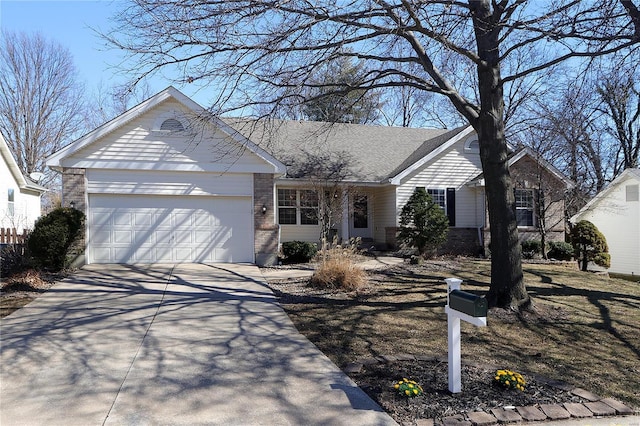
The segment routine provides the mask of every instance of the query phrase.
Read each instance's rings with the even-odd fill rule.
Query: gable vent
[[[160,130],[165,131],[169,131],[173,132],[184,131],[184,127],[182,123],[178,120],[173,118],[171,118],[162,122],[161,127],[160,125]]]

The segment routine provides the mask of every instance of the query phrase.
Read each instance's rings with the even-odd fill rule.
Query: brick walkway
[[[416,425],[421,426],[432,426],[436,425],[451,426],[487,426],[499,424],[530,422],[556,421],[572,419],[590,419],[606,416],[628,416],[636,414],[633,409],[612,398],[603,398],[587,390],[580,388],[571,388],[571,393],[587,401],[583,403],[543,404],[523,407],[493,408],[490,412],[480,411],[446,417],[439,421],[432,419],[418,419]],[[343,369],[345,373],[359,372],[366,365],[416,359],[413,355],[402,354],[400,355],[384,355],[379,357],[366,359],[348,365]]]

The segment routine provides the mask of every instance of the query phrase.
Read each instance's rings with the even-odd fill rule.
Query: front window
[[[300,210],[300,223],[303,225],[318,225],[318,195],[316,191],[310,190],[299,190]]]
[[[15,193],[13,188],[9,188],[8,191],[8,215],[12,218],[15,214]]]
[[[439,205],[440,206],[442,210],[446,211],[446,194],[444,189],[427,189],[427,192],[431,197],[435,204]]]
[[[530,189],[515,189],[516,213],[517,226],[524,227],[534,227],[534,190]]]
[[[298,224],[305,225],[318,225],[318,205],[319,205],[317,192],[312,190],[278,189],[278,223],[282,225],[294,225]]]

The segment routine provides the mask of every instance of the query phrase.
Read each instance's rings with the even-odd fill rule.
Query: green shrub
[[[577,259],[581,262],[583,271],[587,271],[588,262],[592,261],[598,265],[606,268],[610,267],[610,256],[608,253],[608,246],[605,237],[597,228],[594,224],[586,220],[582,220],[575,224],[571,232],[571,238],[575,253]]]
[[[574,252],[573,246],[569,243],[561,241],[551,241],[549,245],[548,257],[552,259],[567,261],[572,259]]]
[[[526,241],[522,241],[521,245],[522,251],[522,256],[526,259],[533,259],[536,255],[541,254],[542,245],[540,240],[527,240]]]
[[[36,266],[53,270],[61,270],[66,266],[67,256],[69,250],[78,237],[82,235],[85,215],[81,211],[71,208],[57,208],[45,216],[41,217],[36,223],[34,228],[28,239],[27,243],[29,251]]]
[[[314,257],[318,250],[316,244],[308,242],[298,241],[282,242],[282,252],[286,261],[292,263],[302,263],[309,262]]]
[[[432,256],[441,245],[446,242],[449,229],[449,222],[447,217],[442,208],[434,202],[430,195],[426,192],[425,188],[417,187],[405,205],[403,206],[400,217],[400,227],[397,239],[403,246],[417,249],[419,255],[426,258]]]

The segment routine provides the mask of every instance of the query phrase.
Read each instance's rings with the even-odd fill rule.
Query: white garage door
[[[154,263],[195,262],[199,263],[222,262],[253,262],[253,228],[251,201],[250,197],[145,196],[98,195],[92,194],[89,198],[89,224],[88,259],[89,263]]]

